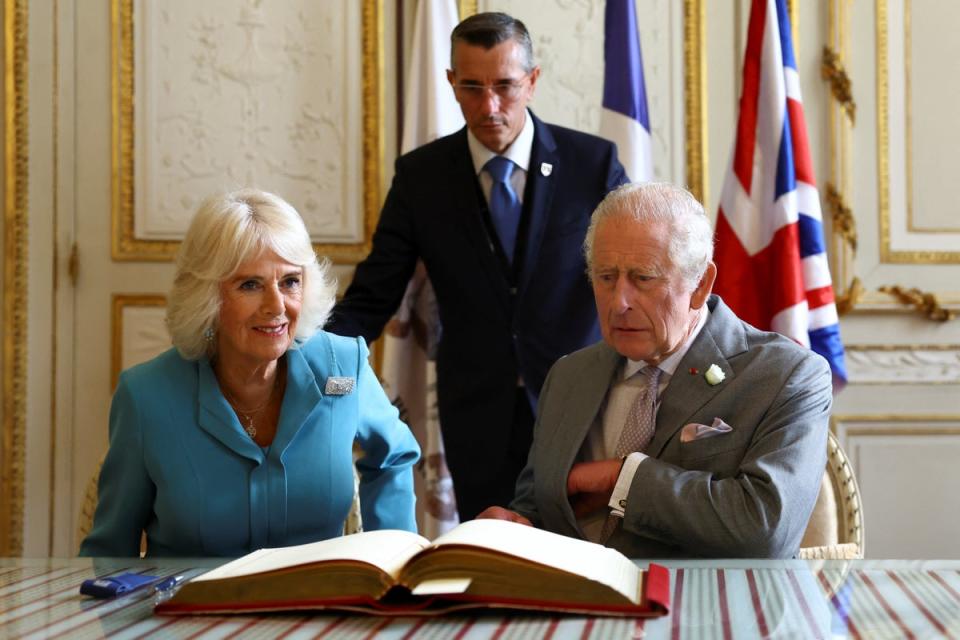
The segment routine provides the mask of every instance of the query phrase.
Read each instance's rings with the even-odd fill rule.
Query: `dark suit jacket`
[[[509,444],[518,376],[536,398],[549,368],[559,357],[600,339],[592,291],[586,276],[581,246],[592,211],[610,190],[627,181],[614,144],[600,138],[542,122],[534,116],[534,140],[524,196],[524,211],[520,234],[522,246],[515,275],[506,270],[495,232],[489,230],[486,208],[468,148],[466,128],[410,152],[397,160],[395,176],[375,232],[371,254],[358,266],[351,286],[335,309],[328,331],[375,340],[398,306],[419,257],[424,262],[436,294],[442,328],[437,357],[439,413],[447,460],[455,483],[481,482],[487,473],[496,472]]]
[[[655,436],[646,451],[652,457],[640,463],[629,491],[623,526],[606,543],[631,557],[707,556],[712,557],[790,557],[795,555],[817,497],[826,462],[826,440],[832,396],[831,375],[826,360],[776,333],[762,332],[739,320],[716,295],[710,297],[711,315],[679,365],[660,399]],[[560,360],[551,371],[544,389],[529,462],[518,480],[516,496],[511,508],[531,519],[537,526],[569,536],[582,537],[566,494],[567,476],[601,410],[608,390],[622,370],[624,358],[603,342]],[[710,425],[717,416],[733,428],[731,432],[685,443],[680,442],[681,429],[690,422]],[[727,376],[717,385],[708,384],[703,373],[715,363]]]

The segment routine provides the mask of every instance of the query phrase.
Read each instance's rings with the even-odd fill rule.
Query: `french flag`
[[[744,320],[759,328],[776,331],[824,356],[830,364],[837,388],[848,380],[825,244],[819,196],[816,188],[803,109],[796,61],[793,51],[789,18],[784,0],[753,0],[749,21],[737,133],[731,161],[722,192],[716,227],[715,261],[719,270],[714,290]]]
[[[607,0],[605,12],[605,34],[604,49],[605,69],[600,131],[600,135],[616,143],[620,161],[632,181],[644,182],[653,180],[650,126],[635,5],[633,0]]]

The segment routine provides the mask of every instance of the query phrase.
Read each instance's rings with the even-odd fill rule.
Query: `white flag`
[[[450,63],[450,34],[458,22],[458,15],[455,0],[420,0],[417,4],[413,34],[412,49],[405,90],[404,113],[402,132],[401,153],[406,153],[422,145],[459,130],[465,124],[462,115],[446,76]]]
[[[400,308],[388,325],[384,339],[383,379],[391,399],[400,405],[406,420],[421,446],[422,460],[415,475],[417,498],[417,519],[420,533],[429,538],[439,536],[459,524],[452,482],[446,465],[437,412],[435,362],[431,357],[440,329],[434,293],[422,263],[418,263]],[[455,0],[420,0],[417,5],[413,33],[412,50],[405,91],[403,129],[401,152],[406,153],[437,138],[458,131],[465,123],[446,76],[450,55],[450,35],[459,20]]]

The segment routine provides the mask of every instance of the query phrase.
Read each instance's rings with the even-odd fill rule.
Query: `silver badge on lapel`
[[[540,169],[542,176],[547,177],[551,175],[553,169],[553,165],[549,163],[543,162],[541,165]]]
[[[346,395],[352,392],[355,384],[355,378],[351,377],[334,377],[332,376],[327,378],[324,392],[328,395]]]

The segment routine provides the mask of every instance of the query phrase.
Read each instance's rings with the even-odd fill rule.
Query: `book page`
[[[410,558],[431,545],[427,539],[410,532],[399,530],[381,530],[367,532],[301,545],[278,548],[267,548],[258,550],[197,577],[194,581],[216,580],[250,575],[327,561],[352,561],[370,564],[395,578]]]
[[[641,573],[637,566],[618,551],[593,543],[556,534],[529,526],[501,520],[483,519],[466,522],[433,541],[434,549],[449,545],[463,545],[492,550],[569,573],[579,575],[611,587],[633,602],[638,603],[638,586]]]

